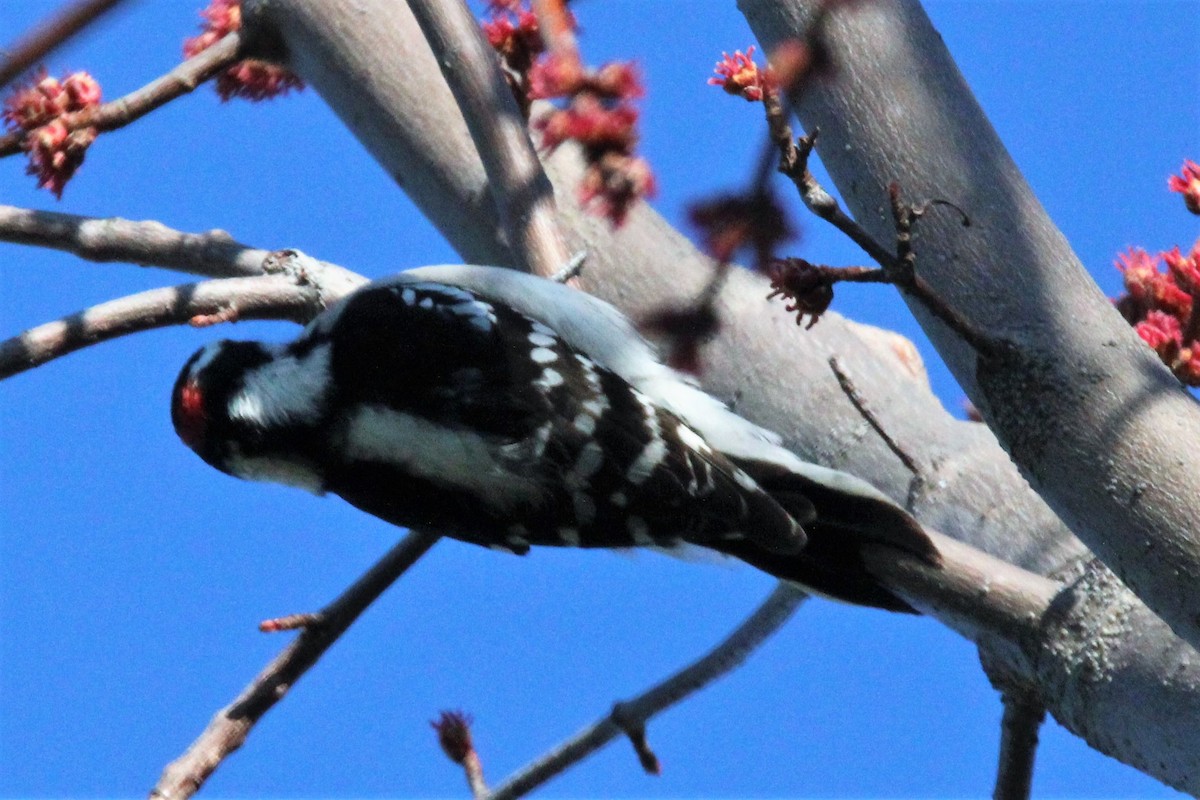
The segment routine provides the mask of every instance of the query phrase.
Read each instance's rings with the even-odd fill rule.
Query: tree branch
[[[227,35],[210,47],[183,62],[166,74],[121,98],[101,104],[94,108],[62,115],[61,119],[68,129],[95,128],[100,132],[113,130],[126,126],[159,107],[185,94],[189,93],[222,70],[235,63],[242,57],[243,38],[238,31]],[[21,152],[26,131],[13,131],[0,137],[0,158]]]
[[[654,715],[675,704],[741,665],[749,655],[785,623],[807,596],[792,585],[780,583],[759,608],[708,654],[631,700],[617,703],[611,712],[516,773],[493,790],[489,800],[511,800],[527,794],[583,759],[623,733],[630,734],[644,768],[652,755],[643,740],[638,748],[638,739],[644,736],[644,724]]]
[[[566,263],[569,254],[558,226],[553,190],[531,142],[526,122],[500,69],[498,58],[482,35],[479,25],[462,0],[413,0],[409,4],[427,38],[465,120],[488,177],[488,184],[514,260],[524,269],[549,278]]]
[[[1200,551],[1193,490],[1200,472],[1200,408],[1100,292],[1017,170],[916,0],[883,0],[840,11],[828,24],[826,40],[837,70],[798,99],[794,107],[807,129],[820,127],[822,160],[856,219],[879,240],[890,238],[891,221],[882,203],[890,183],[899,182],[911,197],[944,197],[970,212],[971,229],[932,215],[920,224],[921,276],[973,329],[1006,346],[983,356],[916,303],[909,304],[965,391],[1027,477],[1061,517],[1183,639],[1200,646]],[[821,4],[816,0],[741,0],[740,7],[765,48],[801,34]]]
[[[4,87],[42,60],[50,52],[74,36],[103,14],[119,4],[122,0],[78,0],[35,28],[6,51],[7,55],[0,65],[0,88]]]
[[[0,205],[0,241],[51,248],[68,252],[87,260],[99,262],[126,262],[139,265],[165,268],[210,277],[230,277],[264,275],[263,262],[270,251],[250,247],[237,242],[225,231],[213,230],[203,233],[186,233],[172,229],[156,221],[134,221],[118,218],[96,218]]]
[[[1001,739],[996,782],[992,800],[1028,800],[1031,793],[1039,730],[1045,717],[1045,708],[1038,699],[1018,690],[1002,691],[1004,711],[1001,723]]]
[[[340,596],[321,611],[317,623],[309,626],[290,644],[227,706],[219,712],[183,755],[167,766],[149,797],[164,800],[185,800],[193,795],[229,755],[238,749],[259,719],[287,694],[297,681],[382,593],[438,541],[437,535],[412,531]]]
[[[1031,572],[1046,574],[1076,563],[1088,553],[1020,475],[985,426],[955,420],[928,391],[907,341],[829,314],[806,336],[783,335],[795,327],[783,309],[763,306],[763,280],[733,270],[719,301],[721,316],[731,321],[709,346],[704,385],[719,396],[738,399],[738,412],[782,434],[787,445],[809,460],[857,474],[902,501],[913,477],[877,437],[861,435],[865,425],[828,368],[827,359],[836,353],[864,398],[887,398],[889,429],[926,468],[926,488],[914,508],[921,522]],[[290,66],[316,89],[468,262],[501,263],[507,257],[482,165],[474,158],[470,136],[449,91],[427,80],[439,68],[406,4],[379,0],[244,0],[243,11],[276,29],[287,48]],[[1055,717],[1095,747],[1177,787],[1200,792],[1200,754],[1190,745],[1200,733],[1200,659],[1112,577],[1093,564],[1055,601],[1056,612],[1024,648],[1036,654],[1036,668],[1025,659],[1023,678],[1035,685]],[[617,237],[572,198],[581,170],[577,155],[564,145],[547,161],[572,249],[587,249],[590,263],[580,282],[636,319],[667,297],[687,297],[701,290],[713,265],[648,207],[638,205]],[[975,184],[974,166],[967,161],[958,179],[926,193],[924,184],[904,182],[917,196],[946,196],[974,210],[958,190]],[[876,234],[892,236],[884,202],[886,181],[868,188]],[[899,109],[892,94],[888,113],[866,118],[851,105],[843,124],[865,128]],[[988,641],[980,645],[981,657],[1011,659],[1013,642]],[[944,152],[936,135],[912,137],[903,147],[925,146]],[[787,5],[740,1],[749,15]],[[903,42],[902,27],[884,28],[880,43]],[[858,153],[853,138],[840,136],[836,149]],[[854,14],[875,14],[875,3],[854,5]],[[938,233],[936,226],[921,228],[922,256],[926,236]],[[370,26],[343,24],[370,14]],[[891,77],[906,83],[915,77],[902,70]],[[981,178],[979,191],[995,190],[995,183]],[[945,64],[946,74],[958,81],[954,64]],[[998,246],[992,256],[1009,255],[1007,246]]]
[[[288,276],[260,276],[254,277],[221,279],[173,287],[160,288],[102,303],[64,318],[37,326],[0,343],[0,381],[90,345],[138,332],[187,323],[201,325],[240,319],[282,319],[304,323],[323,308],[321,294],[315,286],[303,284]]]

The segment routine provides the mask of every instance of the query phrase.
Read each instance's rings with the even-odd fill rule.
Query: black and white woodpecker
[[[778,436],[744,419],[660,361],[626,318],[607,303],[559,283],[500,268],[456,265],[416,269],[360,288],[314,319],[295,340],[280,346],[253,341],[220,341],[202,348],[185,364],[172,393],[172,419],[181,439],[211,465],[238,478],[276,482],[339,496],[358,508],[392,523],[524,555],[532,545],[604,548],[702,546],[742,560],[780,578],[836,599],[898,611],[912,610],[873,578],[860,558],[863,543],[884,544],[937,564],[936,549],[911,515],[869,484],[851,475],[805,462],[780,445]]]

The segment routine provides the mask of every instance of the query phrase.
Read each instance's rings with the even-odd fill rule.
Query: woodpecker
[[[416,269],[361,287],[318,316],[292,342],[220,341],[200,349],[186,362],[172,390],[172,419],[179,437],[208,464],[237,478],[281,483],[319,494],[330,493],[383,520],[518,554],[537,546],[605,548],[700,546],[743,560],[776,577],[838,600],[897,611],[913,610],[869,574],[860,555],[864,543],[885,544],[936,565],[939,557],[930,539],[907,512],[864,480],[802,460],[780,444],[779,436],[744,419],[662,362],[619,310],[594,297],[552,281],[496,267],[450,265]]]

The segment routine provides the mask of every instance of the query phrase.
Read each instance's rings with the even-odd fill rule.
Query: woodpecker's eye
[[[188,380],[180,388],[174,403],[172,416],[175,429],[181,440],[191,448],[196,449],[204,439],[207,426],[207,416],[204,409],[203,394],[198,384],[193,380]]]

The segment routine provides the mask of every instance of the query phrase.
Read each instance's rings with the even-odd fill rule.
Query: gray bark
[[[936,214],[920,223],[919,269],[982,330],[1015,341],[1018,358],[980,371],[975,354],[916,309],[958,376],[1042,492],[1139,589],[1171,558],[1159,590],[1144,593],[1186,636],[1192,634],[1200,600],[1183,591],[1196,558],[1184,535],[1158,536],[1165,525],[1188,531],[1180,480],[1196,458],[1183,450],[1196,411],[1107,305],[1022,182],[982,115],[961,110],[970,95],[916,3],[882,0],[857,6],[831,30],[843,71],[801,105],[806,123],[820,121],[826,161],[859,219],[886,241],[884,185],[898,178],[910,198],[945,197],[965,207],[975,224],[968,232]],[[893,435],[922,465],[923,486],[912,507],[923,523],[1022,568],[1046,575],[1071,570],[1083,576],[1068,583],[1040,624],[1040,635],[1015,641],[984,634],[974,637],[995,681],[1031,687],[1061,722],[1095,747],[1180,789],[1200,793],[1200,755],[1192,745],[1200,732],[1200,658],[1099,563],[1087,563],[1090,554],[1018,472],[988,427],[954,420],[930,393],[910,345],[900,337],[829,315],[805,334],[779,306],[766,306],[762,279],[738,273],[721,299],[726,330],[708,351],[706,386],[755,421],[779,431],[802,457],[861,475],[903,503],[913,478],[845,397],[826,362],[834,354]],[[471,138],[407,5],[384,0],[249,0],[248,20],[275,28],[288,48],[291,62],[469,262],[512,264]],[[634,315],[665,299],[690,297],[709,275],[706,259],[650,209],[638,208],[618,236],[575,206],[573,185],[580,168],[564,149],[547,163],[571,247],[590,253],[583,285]],[[764,46],[785,37],[806,4],[773,1],[741,4]],[[1158,543],[1149,553],[1126,553],[1107,529],[1133,541]]]
[[[931,214],[919,223],[918,271],[975,329],[1009,346],[992,358],[973,352],[951,329],[930,319],[919,303],[909,302],[935,346],[1023,474],[1066,523],[1126,584],[1183,638],[1200,646],[1200,534],[1192,488],[1200,471],[1200,407],[1123,320],[1089,276],[1008,155],[916,0],[892,0],[857,5],[834,15],[828,39],[837,68],[829,79],[816,82],[796,98],[796,110],[806,128],[820,127],[819,153],[855,218],[881,240],[887,241],[892,227],[884,202],[887,184],[898,180],[909,199],[949,199],[968,213],[972,226],[964,231],[953,214]],[[802,36],[817,2],[740,0],[739,6],[767,51],[784,39]]]

